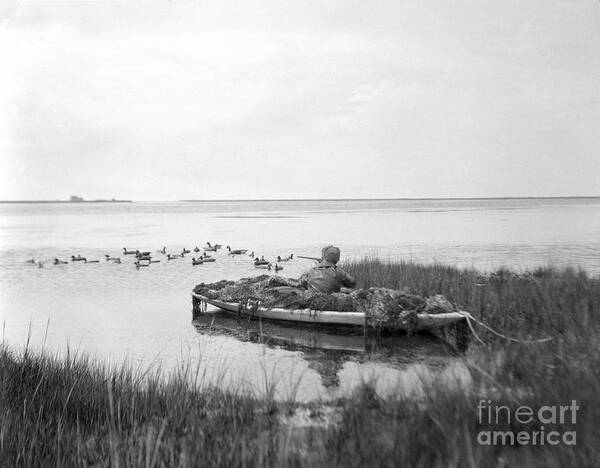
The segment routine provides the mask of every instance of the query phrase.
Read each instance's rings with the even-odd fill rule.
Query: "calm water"
[[[156,251],[166,245],[168,252],[180,252],[182,248],[202,247],[207,240],[250,250],[268,258],[291,253],[317,256],[322,246],[333,242],[341,247],[344,258],[377,255],[384,258],[442,262],[488,270],[503,265],[520,270],[546,264],[579,266],[597,276],[600,272],[600,199],[505,200],[188,202],[111,204],[0,204],[0,302],[5,341],[17,347],[25,343],[30,328],[32,345],[59,353],[70,347],[113,363],[128,362],[144,367],[157,364],[169,372],[185,361],[199,371],[205,383],[265,392],[265,379],[273,383],[280,398],[296,395],[298,399],[330,398],[348,393],[362,379],[375,379],[379,392],[418,392],[426,378],[465,376],[463,364],[442,344],[427,336],[410,340],[399,338],[375,344],[361,336],[349,336],[271,325],[239,322],[221,314],[192,324],[190,291],[197,283],[244,277],[264,272],[253,268],[250,257],[230,257],[220,250],[216,263],[193,267],[189,257],[135,270],[131,256],[122,257],[122,247]],[[56,266],[51,264],[53,257],[68,259],[72,253],[103,261],[95,264],[72,263]],[[284,264],[284,276],[297,276],[311,265],[311,261],[297,260]],[[121,265],[103,262],[106,253],[124,258]],[[43,261],[44,269],[25,262],[29,258]]]

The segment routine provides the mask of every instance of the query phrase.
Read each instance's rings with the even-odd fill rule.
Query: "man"
[[[346,272],[342,269],[336,266],[340,258],[340,249],[331,245],[322,249],[322,259],[318,264],[303,275],[300,279],[306,286],[309,291],[324,293],[332,293],[339,292],[342,286],[350,288],[356,286],[356,281]]]

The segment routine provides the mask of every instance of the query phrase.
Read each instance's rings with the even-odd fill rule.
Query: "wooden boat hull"
[[[255,319],[261,319],[274,320],[295,323],[365,327],[365,312],[355,312],[321,311],[309,309],[293,309],[258,307],[254,312],[249,308],[245,308],[235,302],[226,302],[204,296],[196,293],[192,293],[193,301],[212,305],[222,310],[238,315]],[[418,320],[416,327],[416,331],[435,329],[443,327],[466,320],[462,312],[453,312],[451,313],[429,314],[423,313],[417,314]],[[398,325],[395,330],[408,330],[404,325]]]

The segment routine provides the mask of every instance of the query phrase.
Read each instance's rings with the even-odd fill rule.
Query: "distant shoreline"
[[[532,196],[514,197],[473,197],[425,198],[293,198],[271,199],[193,199],[171,200],[87,200],[80,201],[60,200],[0,200],[0,204],[21,204],[52,203],[69,204],[92,203],[132,203],[136,202],[149,203],[173,203],[232,202],[322,202],[320,201],[329,202],[354,201],[358,202],[381,201],[463,201],[468,200],[472,201],[481,200],[553,200],[586,199],[600,199],[600,195],[594,196],[556,196],[536,197]]]
[[[435,198],[437,197],[425,198],[302,198],[280,199],[187,199],[177,200],[177,202],[248,202],[271,201],[439,201],[462,200],[508,200],[531,199],[600,199],[600,195],[594,196],[553,196],[541,197],[525,196],[521,197],[517,196],[513,197],[451,197]]]
[[[15,203],[22,204],[50,203],[73,204],[98,203],[132,203],[132,200],[85,200],[81,201],[59,200],[4,200],[0,200],[0,203],[5,204]]]

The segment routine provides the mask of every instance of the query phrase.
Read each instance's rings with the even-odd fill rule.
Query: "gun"
[[[308,256],[304,256],[298,255],[295,257],[300,258],[312,260],[319,262],[321,262],[322,259],[320,258]]]

